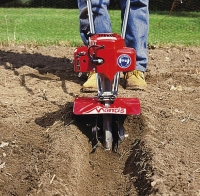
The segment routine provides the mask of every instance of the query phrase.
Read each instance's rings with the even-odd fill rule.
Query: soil
[[[200,48],[190,47],[177,47],[149,48],[149,66],[145,74],[148,85],[147,91],[131,91],[123,88],[123,78],[120,78],[119,97],[138,97],[141,104],[141,116],[126,116],[124,123],[127,136],[120,146],[118,152],[106,151],[101,145],[92,153],[91,130],[96,119],[91,116],[74,116],[73,111],[73,100],[78,96],[94,97],[95,93],[86,93],[79,91],[86,78],[84,74],[80,77],[73,70],[73,65],[72,61],[74,48],[57,46],[45,47],[17,46],[0,46],[0,53],[0,192],[1,196],[15,196],[32,195],[53,196],[66,195],[75,196],[106,195],[133,196],[137,195],[190,196],[200,196],[200,55]]]

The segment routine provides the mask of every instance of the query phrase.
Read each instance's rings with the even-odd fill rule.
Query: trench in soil
[[[106,151],[102,146],[100,142],[98,147],[94,153],[92,150],[92,128],[96,123],[96,117],[92,115],[75,116],[72,112],[72,103],[67,104],[58,112],[49,114],[41,118],[36,119],[36,123],[45,127],[52,125],[53,127],[48,130],[48,135],[52,144],[48,154],[47,162],[53,158],[52,163],[55,166],[57,162],[63,162],[66,164],[58,167],[64,171],[61,178],[60,172],[56,170],[61,179],[65,179],[68,181],[66,189],[75,195],[87,195],[91,194],[100,195],[148,195],[151,191],[151,178],[153,175],[153,170],[151,166],[151,154],[149,150],[142,139],[148,129],[143,116],[126,116],[124,119],[125,132],[128,136],[121,144],[117,153],[110,151]],[[62,127],[61,131],[55,133],[54,123],[61,117],[63,121],[57,124]],[[55,178],[54,182],[58,187],[59,180]],[[101,117],[98,117],[98,125],[101,125]],[[68,169],[66,170],[62,168],[67,165]]]

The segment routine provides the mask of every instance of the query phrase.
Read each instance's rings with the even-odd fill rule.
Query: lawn
[[[74,9],[58,9],[36,8],[0,8],[0,44],[25,44],[46,45],[50,45],[54,44],[59,45],[65,45],[76,46],[82,43],[79,35],[79,31],[78,10]],[[193,13],[174,13],[170,16],[168,12],[152,13],[150,11],[150,20],[149,43],[151,45],[193,45],[200,46],[200,19],[199,21],[200,14],[199,12]],[[120,28],[121,24],[120,17],[120,11],[116,10],[111,10],[110,13],[112,23],[113,31],[114,32],[120,33]]]
[[[171,16],[169,13],[165,12],[161,12],[159,13],[154,13],[150,14],[150,24],[149,43],[152,45],[159,44],[183,45],[187,45],[185,46],[191,45],[200,46],[200,12],[186,13],[188,12],[173,13]]]
[[[80,37],[78,31],[78,14],[77,10],[59,9],[14,9],[12,8],[8,9],[0,8],[0,41],[3,42],[28,43],[44,45],[58,44],[63,43],[73,44],[79,42],[80,42]]]

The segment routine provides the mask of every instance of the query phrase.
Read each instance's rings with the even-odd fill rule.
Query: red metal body
[[[81,98],[76,98],[74,104],[74,114],[78,115],[97,114],[112,114],[131,115],[139,115],[140,113],[140,103],[138,99],[136,98],[116,98],[112,104],[111,103],[110,107],[105,107],[104,103],[103,105],[97,98],[79,97]]]
[[[102,74],[112,82],[116,73],[119,72],[124,72],[131,71],[135,69],[136,61],[136,53],[134,49],[126,47],[124,43],[124,39],[118,34],[107,33],[105,34],[96,34],[91,37],[90,40],[89,46],[84,46],[76,48],[74,52],[74,68],[75,72],[93,72],[97,73]],[[119,114],[140,115],[140,101],[136,98],[116,98],[112,101],[110,101],[110,106],[106,107],[103,101],[101,101],[97,98],[89,98],[84,97],[80,98],[76,98],[74,102],[74,114],[80,115],[95,114]],[[94,59],[95,61],[100,60],[100,63],[94,63]]]
[[[135,69],[136,61],[136,53],[134,49],[126,47],[124,43],[124,39],[120,36],[117,34],[108,33],[106,34],[96,34],[90,38],[90,45],[89,47],[85,46],[80,47],[74,50],[74,70],[77,72],[92,72],[101,73],[103,74],[112,81],[114,77],[114,75],[118,72],[125,72],[130,71]],[[99,65],[95,65],[91,60],[90,55],[94,58],[99,58],[103,59],[104,63]],[[103,47],[102,49],[99,47]]]

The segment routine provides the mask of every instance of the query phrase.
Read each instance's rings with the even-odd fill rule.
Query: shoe
[[[147,86],[145,79],[144,74],[142,71],[134,70],[130,72],[127,72],[124,74],[125,82],[126,89],[135,90],[139,89],[141,90],[145,90]]]
[[[87,81],[83,84],[83,90],[86,91],[96,91],[97,89],[97,88],[96,73],[92,72],[90,72],[89,74],[88,72],[88,77]]]

